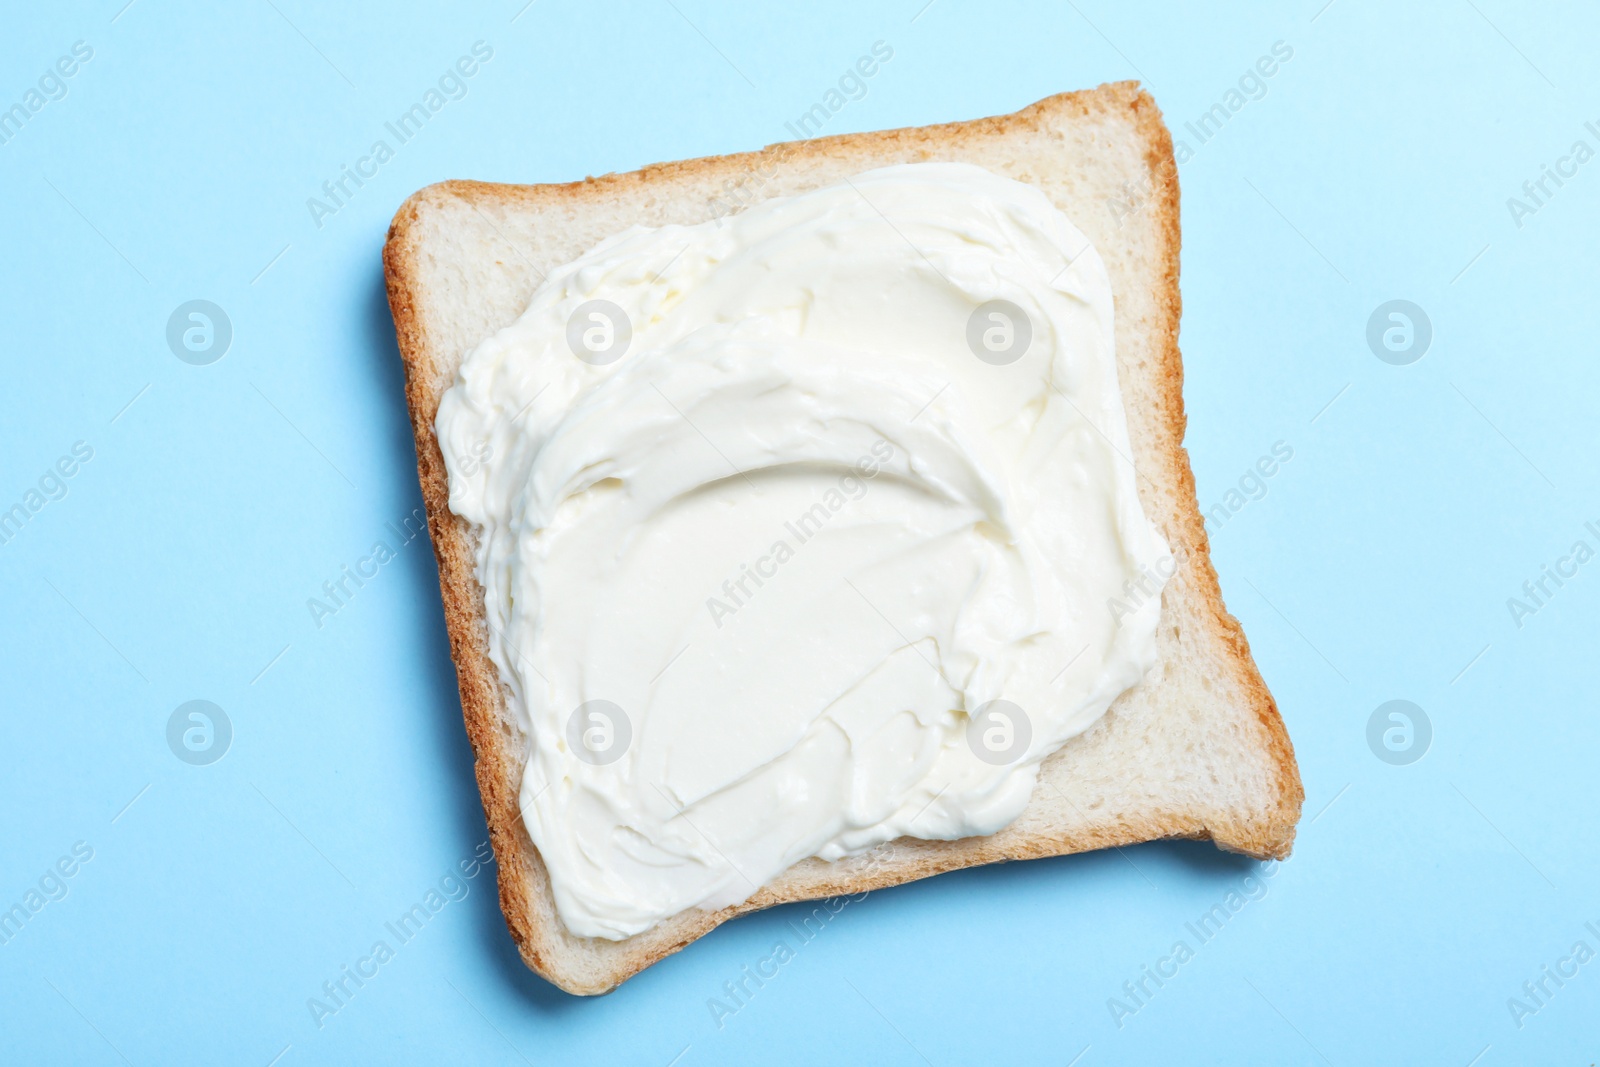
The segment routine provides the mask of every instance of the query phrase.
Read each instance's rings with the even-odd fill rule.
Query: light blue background
[[[1506,1002],[1600,923],[1595,626],[1600,563],[1590,563],[1519,629],[1505,603],[1597,521],[1594,244],[1600,229],[1600,162],[1590,162],[1519,229],[1505,203],[1600,118],[1592,10],[1494,0],[1248,4],[1227,13],[1088,0],[1057,6],[914,0],[765,11],[692,0],[649,0],[602,11],[559,0],[410,4],[104,2],[13,6],[0,39],[0,106],[10,106],[78,39],[95,55],[1,152],[0,508],[11,506],[78,439],[95,455],[0,553],[0,907],[10,906],[79,840],[95,855],[0,953],[0,1058],[13,1063],[765,1063],[1587,1063],[1600,1049],[1600,962],[1591,962],[1518,1027]],[[521,967],[485,872],[319,1029],[305,1004],[485,837],[428,548],[418,539],[319,630],[305,602],[421,504],[378,256],[391,213],[414,188],[447,177],[543,182],[770,144],[879,39],[895,54],[827,133],[982,117],[1105,80],[1143,77],[1178,135],[1280,39],[1294,56],[1181,170],[1187,437],[1202,506],[1210,508],[1279,440],[1295,450],[1267,491],[1214,531],[1214,563],[1295,742],[1308,796],[1293,860],[1120,1029],[1106,1003],[1257,866],[1198,844],[1166,844],[954,874],[852,903],[719,1030],[706,1003],[810,909],[787,908],[736,921],[600,999],[568,998]],[[305,203],[480,38],[495,52],[468,87],[319,230]],[[1363,339],[1372,309],[1393,297],[1416,301],[1433,321],[1433,347],[1410,367],[1380,363]],[[198,768],[175,759],[163,735],[172,710],[195,697],[222,705],[236,733],[224,760]],[[1433,721],[1432,750],[1410,767],[1380,763],[1365,742],[1368,715],[1388,699],[1415,700]],[[167,316],[192,297],[225,307],[235,338],[220,363],[190,367],[165,346]]]

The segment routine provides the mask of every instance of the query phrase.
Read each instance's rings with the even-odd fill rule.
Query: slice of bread
[[[1224,609],[1184,447],[1185,417],[1181,393],[1178,190],[1171,138],[1152,99],[1131,81],[1052,97],[1014,114],[963,123],[810,140],[743,154],[660,165],[569,184],[520,186],[451,181],[427,187],[406,200],[393,220],[384,253],[388,293],[404,364],[421,484],[439,567],[444,608],[485,811],[498,863],[502,909],[527,966],[567,991],[601,993],[738,914],[783,903],[866,891],[973,865],[1065,854],[1163,838],[1209,838],[1222,848],[1262,858],[1287,856],[1304,797],[1291,744],[1238,623]],[[1039,187],[1093,241],[1108,268],[1115,300],[1115,350],[1142,506],[1173,548],[1177,571],[1163,590],[1158,665],[1097,724],[1045,761],[1029,807],[1013,824],[992,836],[952,841],[902,839],[863,857],[798,863],[743,904],[713,912],[689,910],[622,942],[575,937],[555,911],[545,869],[518,812],[518,792],[528,742],[508,711],[501,680],[489,658],[483,592],[475,576],[475,529],[449,511],[447,478],[434,423],[439,403],[466,352],[520,315],[545,272],[631,225],[696,224],[770,197],[795,194],[893,163],[961,160]]]

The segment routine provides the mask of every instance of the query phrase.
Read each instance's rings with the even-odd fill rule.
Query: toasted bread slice
[[[1065,854],[1163,838],[1209,838],[1222,848],[1262,858],[1287,856],[1304,797],[1291,744],[1238,623],[1223,606],[1183,442],[1182,368],[1177,343],[1180,310],[1178,190],[1171,138],[1152,99],[1132,82],[1054,96],[1011,115],[945,125],[814,139],[749,153],[660,165],[568,184],[518,186],[449,180],[411,195],[393,219],[384,254],[388,293],[404,365],[421,485],[439,566],[444,609],[484,806],[497,859],[502,909],[527,966],[567,991],[601,993],[737,915],[781,903],[866,891],[973,865]],[[439,401],[470,349],[521,314],[545,272],[631,225],[695,224],[773,196],[797,194],[888,164],[934,160],[965,161],[1038,187],[1093,241],[1108,268],[1115,300],[1115,350],[1142,506],[1172,547],[1178,568],[1163,593],[1158,664],[1093,727],[1046,760],[1028,808],[1013,824],[992,836],[951,841],[900,840],[866,857],[801,861],[744,903],[715,912],[689,910],[624,941],[574,937],[556,913],[544,866],[518,812],[518,793],[528,741],[508,710],[503,685],[489,656],[483,591],[475,576],[475,529],[448,509],[447,473],[434,428]]]

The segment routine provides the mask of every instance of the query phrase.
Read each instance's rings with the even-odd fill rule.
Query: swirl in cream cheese
[[[893,166],[708,224],[628,229],[546,276],[523,316],[470,351],[436,417],[455,512],[478,526],[477,569],[490,625],[490,652],[529,747],[520,796],[525,824],[546,865],[560,917],[573,934],[621,940],[684,910],[737,904],[802,858],[840,859],[901,836],[947,840],[999,831],[1024,811],[1042,760],[1092,724],[1156,662],[1157,595],[1127,614],[1110,609],[1167,551],[1139,504],[1113,350],[1113,298],[1101,256],[1039,190],[967,164]],[[573,316],[611,345],[604,360],[568,343]],[[1018,714],[968,731],[991,700]],[[996,360],[980,341],[993,328],[992,346],[1021,356]],[[621,309],[622,323],[593,316],[606,305]],[[991,317],[995,300],[1022,314]]]

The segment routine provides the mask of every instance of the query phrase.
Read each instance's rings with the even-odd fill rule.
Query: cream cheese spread
[[[1020,816],[1036,784],[1040,762],[1093,723],[1152,666],[1167,545],[1140,507],[1114,356],[1112,292],[1101,256],[1041,191],[968,164],[932,163],[890,167],[702,225],[628,229],[543,278],[523,316],[470,351],[436,416],[454,511],[478,527],[477,574],[485,593],[490,652],[528,750],[519,800],[564,923],[575,935],[624,939],[682,911],[740,903],[802,858],[840,859],[902,836],[941,840],[994,833]]]

